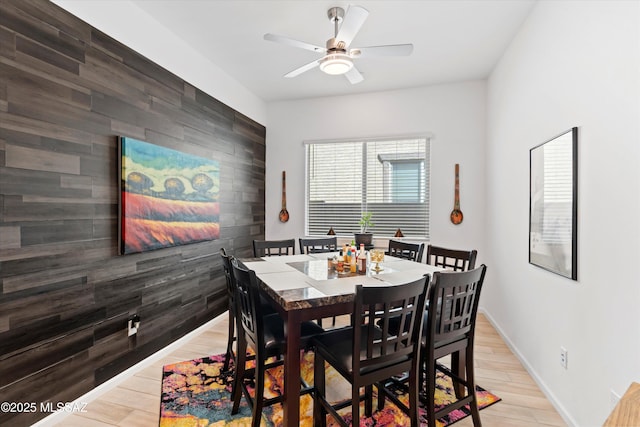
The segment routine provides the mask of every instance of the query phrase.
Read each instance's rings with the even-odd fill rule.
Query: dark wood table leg
[[[287,346],[284,363],[284,381],[283,422],[283,426],[296,427],[299,425],[300,391],[300,345],[301,323],[300,313],[294,310],[288,312],[284,319],[284,330]]]

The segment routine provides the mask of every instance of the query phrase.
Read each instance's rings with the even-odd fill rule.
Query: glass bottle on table
[[[359,273],[364,274],[366,273],[367,263],[367,259],[365,251],[364,244],[360,244],[360,248],[357,259],[357,269]]]
[[[350,259],[350,272],[352,273],[356,273],[357,271],[357,261],[356,254],[354,253],[352,253],[352,255]]]

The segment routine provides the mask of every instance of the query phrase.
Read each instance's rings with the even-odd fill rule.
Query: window
[[[363,212],[371,212],[374,225],[369,231],[379,236],[392,237],[399,227],[405,236],[429,238],[429,138],[414,138],[342,141],[322,141],[306,142],[306,231],[306,235],[325,235],[332,226],[337,235],[350,235],[361,231],[358,222]]]

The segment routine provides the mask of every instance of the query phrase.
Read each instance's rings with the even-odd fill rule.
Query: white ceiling
[[[355,63],[365,80],[353,86],[343,76],[328,76],[316,68],[291,79],[282,77],[287,73],[322,56],[313,52],[263,40],[264,33],[274,33],[321,46],[333,35],[333,25],[327,17],[327,10],[335,5],[346,9],[350,3],[342,0],[132,0],[135,4],[187,42],[194,48],[266,102],[379,91],[486,78],[489,74],[526,18],[536,0],[416,0],[408,1],[354,0],[353,4],[368,8],[369,16],[350,47],[359,47],[392,44],[413,43],[414,49],[410,57],[358,58]]]

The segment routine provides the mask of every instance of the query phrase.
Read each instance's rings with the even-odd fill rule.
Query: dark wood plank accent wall
[[[53,4],[43,0],[0,0],[0,402],[69,402],[78,397],[226,310],[226,295],[218,251],[222,246],[239,256],[251,255],[251,240],[264,237],[265,128],[203,92]],[[221,173],[221,236],[219,240],[125,256],[118,256],[118,224],[117,139],[119,134],[220,161]],[[38,408],[34,413],[0,411],[0,425],[27,425],[47,415]],[[127,318],[135,313],[142,318],[138,335],[126,337]]]

